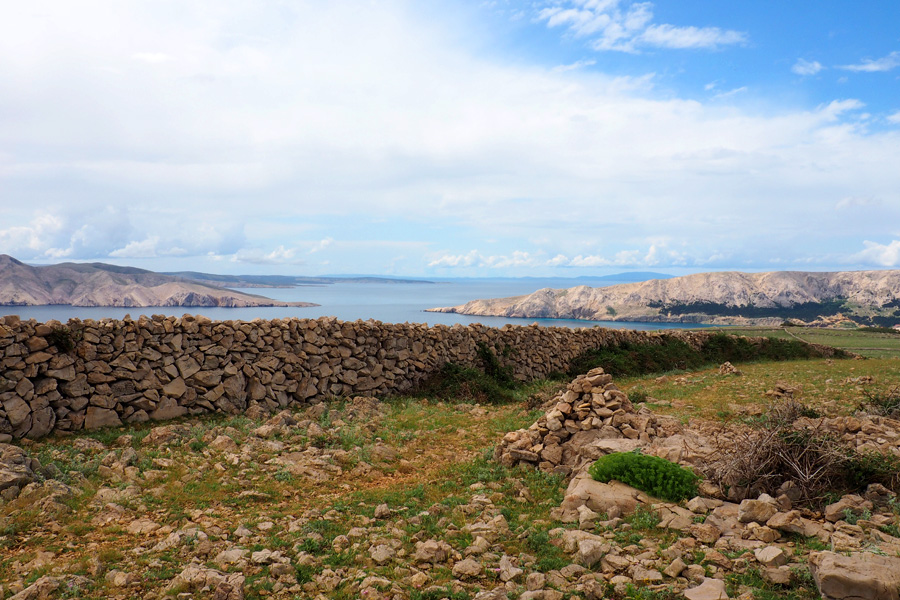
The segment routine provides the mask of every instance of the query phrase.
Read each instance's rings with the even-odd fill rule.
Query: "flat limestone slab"
[[[878,555],[864,552],[851,554],[850,556],[824,551],[812,553],[809,558],[810,570],[817,586],[824,600],[900,600],[900,558]]]

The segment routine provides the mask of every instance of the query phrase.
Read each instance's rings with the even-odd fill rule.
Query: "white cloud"
[[[242,249],[236,253],[231,258],[232,262],[255,264],[256,265],[301,265],[305,264],[303,260],[297,258],[297,250],[294,248],[286,248],[282,245],[280,245],[269,252],[259,249]]]
[[[860,63],[853,65],[841,65],[836,68],[857,72],[884,72],[892,70],[900,65],[900,51],[894,51],[884,57],[875,60],[869,59],[863,59]]]
[[[315,243],[309,251],[310,254],[320,252],[330,247],[334,242],[333,238],[327,237]]]
[[[792,66],[791,71],[796,74],[804,76],[808,76],[817,74],[825,68],[822,64],[817,61],[808,61],[802,58],[801,58]]]
[[[570,64],[564,65],[560,65],[553,68],[553,72],[563,72],[572,71],[595,65],[597,61],[593,60],[580,60]]]
[[[895,124],[900,124],[900,111],[898,111],[886,117],[886,118],[888,122]]]
[[[142,241],[133,241],[128,243],[125,247],[113,251],[109,253],[109,257],[124,258],[152,258],[158,256],[158,252],[157,247],[160,241],[158,236],[151,236]]]
[[[818,112],[824,119],[831,122],[836,121],[843,115],[848,112],[854,111],[862,108],[866,105],[857,99],[847,99],[843,100],[835,100],[826,105],[819,107]]]
[[[459,254],[455,255],[445,253],[434,258],[428,263],[427,267],[470,267],[474,265],[481,266],[483,260],[480,254],[477,250],[473,250],[466,254]]]
[[[624,2],[620,0],[557,0],[552,6],[543,8],[537,14],[537,20],[546,22],[548,27],[564,27],[575,37],[591,37],[590,46],[599,51],[611,51],[636,52],[642,47],[677,49],[714,49],[728,45],[742,44],[748,41],[746,33],[714,27],[698,27],[694,26],[680,27],[669,24],[653,24],[652,2]]]
[[[0,252],[8,254],[18,254],[27,253],[31,256],[45,252],[52,251],[51,247],[64,226],[60,218],[54,215],[44,212],[39,212],[29,224],[25,225],[8,227],[0,230]]]
[[[860,263],[870,265],[881,267],[900,267],[900,240],[894,240],[887,244],[881,244],[870,241],[863,241],[865,249],[852,257],[854,259]]]
[[[748,88],[746,86],[742,86],[727,91],[718,93],[713,96],[714,99],[719,100],[726,99],[734,96],[740,94],[747,92]]]
[[[506,255],[496,255],[486,256],[475,249],[466,254],[441,253],[434,256],[428,266],[448,268],[483,268],[497,270],[516,268],[570,267],[579,268],[602,267],[639,267],[662,266],[682,266],[690,264],[707,264],[710,258],[695,258],[667,248],[666,243],[650,243],[646,250],[623,250],[613,253],[612,258],[599,254],[586,255],[580,254],[571,258],[562,253],[549,258],[544,251],[529,252],[518,250]]]
[[[746,33],[728,30],[722,30],[716,27],[677,27],[670,25],[664,24],[649,26],[637,39],[640,44],[662,48],[683,49],[715,49],[721,46],[746,43],[748,39]]]
[[[722,253],[764,263],[773,254],[793,260],[829,250],[853,215],[832,210],[844,197],[882,198],[881,212],[852,234],[878,240],[900,221],[900,176],[895,163],[900,134],[896,127],[867,131],[860,123],[861,100],[839,99],[813,109],[735,106],[726,98],[687,101],[651,77],[610,77],[600,68],[553,69],[482,54],[477,28],[466,28],[405,0],[351,3],[225,3],[196,0],[177,18],[153,1],[135,0],[110,11],[101,0],[12,2],[0,24],[0,250],[27,260],[102,258],[177,253],[203,260],[211,252],[224,268],[246,264],[293,264],[326,256],[336,272],[377,272],[402,253],[407,274],[433,268],[465,266],[494,274],[577,265],[672,264],[681,258],[665,253],[690,247],[689,263]],[[556,4],[558,29],[585,31],[581,39],[642,48],[641,35],[654,25],[647,5],[584,0]],[[804,248],[778,240],[774,222],[805,225]],[[670,250],[649,254],[647,239],[671,232]],[[149,68],[138,54],[165,54],[164,68]],[[350,247],[350,239],[368,240],[365,246]]]
[[[878,199],[867,197],[847,196],[836,203],[835,210],[841,210],[851,208],[858,208],[876,206],[882,205]]]
[[[159,64],[173,60],[173,57],[167,54],[159,52],[139,52],[131,55],[131,58],[138,61],[153,64]]]

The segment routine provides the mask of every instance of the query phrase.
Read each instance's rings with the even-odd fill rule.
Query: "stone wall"
[[[21,321],[15,316],[0,317],[0,439],[43,436],[53,431],[70,431],[213,412],[240,413],[257,404],[269,409],[336,396],[393,394],[405,392],[447,362],[478,366],[477,344],[485,342],[522,381],[543,377],[554,371],[566,372],[571,359],[586,349],[629,342],[653,342],[672,334],[695,344],[708,334],[687,332],[654,333],[597,328],[573,329],[531,326],[494,328],[479,325],[429,326],[417,324],[387,324],[374,321],[344,322],[331,318],[215,322],[203,317],[167,317],[158,315],[137,320],[71,320],[68,324]]]

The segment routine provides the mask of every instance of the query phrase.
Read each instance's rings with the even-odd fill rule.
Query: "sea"
[[[55,320],[65,323],[71,318],[85,319],[122,318],[128,315],[134,320],[143,315],[161,314],[180,317],[186,314],[202,315],[214,320],[233,320],[250,321],[255,319],[335,317],[344,321],[373,320],[389,323],[462,324],[478,323],[498,328],[506,324],[529,325],[535,322],[543,326],[577,328],[597,326],[620,329],[646,330],[696,328],[697,324],[672,324],[662,323],[494,317],[425,312],[427,308],[456,306],[475,299],[508,297],[528,294],[543,288],[566,288],[584,284],[599,287],[634,281],[566,279],[555,278],[497,279],[478,278],[401,282],[367,282],[351,281],[317,285],[304,285],[288,288],[233,288],[239,291],[285,301],[299,301],[317,303],[316,307],[266,307],[244,308],[200,307],[148,307],[144,308],[82,307],[63,305],[39,306],[0,306],[0,315],[17,315],[23,319],[34,319],[40,322]]]

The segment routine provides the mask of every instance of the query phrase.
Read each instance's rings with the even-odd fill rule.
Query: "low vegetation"
[[[770,307],[746,306],[734,306],[711,302],[673,303],[668,304],[650,303],[651,307],[660,309],[662,313],[672,315],[681,315],[698,313],[707,315],[752,318],[793,318],[807,321],[814,320],[821,316],[832,316],[846,310],[845,302],[841,300],[834,301],[798,303],[787,307],[778,306]]]
[[[787,327],[729,327],[719,329],[724,333],[748,336],[762,336],[777,339],[802,341],[834,347],[870,358],[879,358],[900,357],[900,331],[892,328],[871,328],[867,327],[851,329]]]
[[[900,490],[900,458],[867,450],[859,451],[829,429],[817,413],[796,400],[789,399],[769,406],[763,417],[751,421],[752,426],[723,441],[715,459],[710,464],[708,474],[712,479],[728,488],[733,487],[742,489],[735,497],[755,497],[764,492],[776,497],[786,484],[793,487],[806,505],[821,506],[827,499],[847,493],[860,493],[873,483],[883,484],[890,489]],[[812,421],[800,424],[801,419]]]
[[[822,356],[821,351],[801,341],[787,339],[767,338],[755,341],[722,333],[709,337],[698,350],[680,339],[664,338],[657,344],[638,344],[626,343],[613,347],[603,347],[587,351],[573,360],[568,372],[571,377],[586,371],[601,365],[605,371],[616,377],[625,377],[662,372],[695,370],[725,362],[774,361],[818,358]],[[838,356],[842,358],[846,354],[839,351]]]
[[[643,454],[636,451],[624,453],[619,452],[606,455],[594,462],[589,469],[589,473],[593,479],[605,483],[614,479],[643,491],[652,496],[673,502],[678,502],[697,496],[697,483],[699,476],[689,470],[662,458]]]

